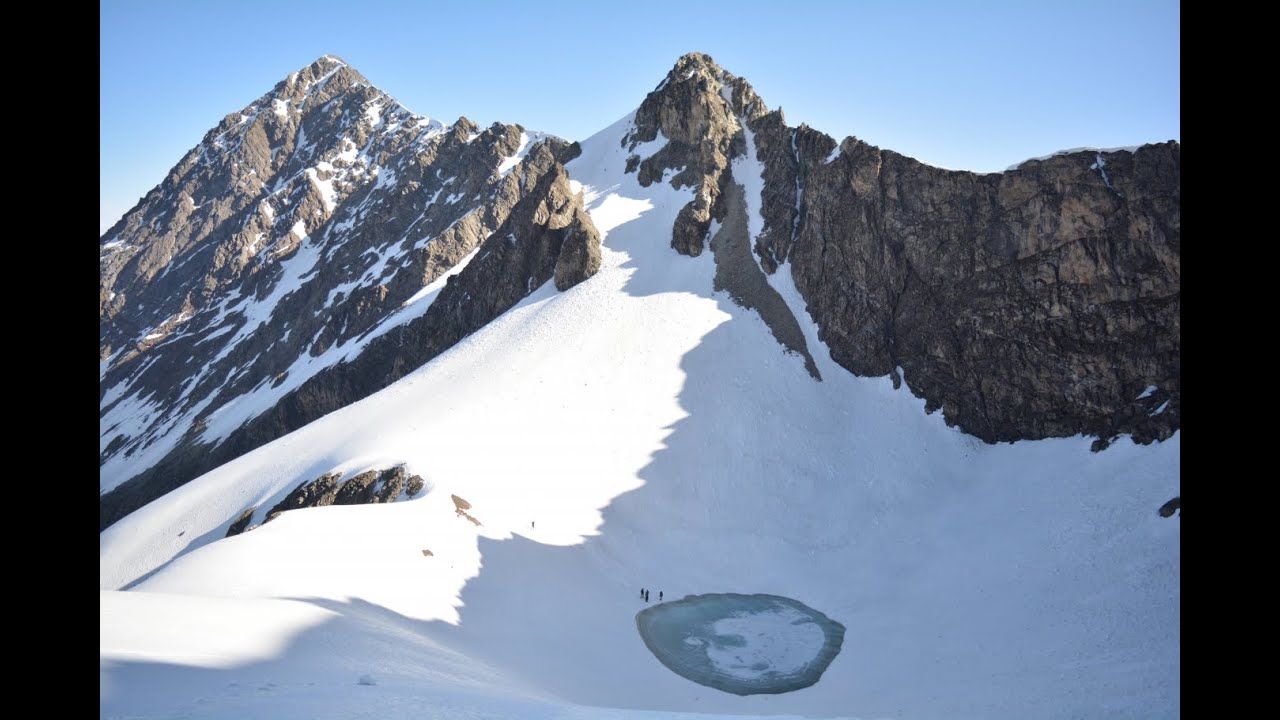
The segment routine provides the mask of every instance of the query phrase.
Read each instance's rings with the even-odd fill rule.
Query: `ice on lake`
[[[694,682],[738,695],[785,693],[814,685],[841,649],[845,627],[822,613],[792,599],[775,595],[703,594],[651,606],[636,615],[637,628],[647,647],[668,669]]]

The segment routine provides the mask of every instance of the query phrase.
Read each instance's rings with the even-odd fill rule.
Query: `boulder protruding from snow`
[[[343,482],[339,483],[342,473],[332,472],[300,485],[269,511],[264,522],[269,522],[285,511],[330,505],[346,505],[392,503],[402,498],[411,498],[421,491],[423,484],[422,477],[415,475],[406,481],[406,472],[403,466],[395,466],[382,470],[369,470],[357,474]],[[244,528],[234,529],[242,523],[246,526],[255,508],[250,508],[232,526],[233,532],[229,531],[228,536],[241,532]]]

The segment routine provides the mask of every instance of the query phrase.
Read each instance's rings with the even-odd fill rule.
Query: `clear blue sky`
[[[804,122],[840,139],[849,134],[939,166],[980,171],[999,170],[1029,157],[1080,146],[1112,147],[1180,139],[1180,9],[1177,1],[1135,0],[800,1],[702,0],[463,2],[372,0],[220,0],[216,2],[102,0],[100,7],[100,232],[131,208],[221,117],[250,103],[284,77],[325,54],[337,54],[411,110],[449,123],[463,114],[479,123],[512,122],[572,139],[583,139],[635,108],[685,51],[706,51],[724,68],[749,80],[770,108],[783,107],[790,125]]]

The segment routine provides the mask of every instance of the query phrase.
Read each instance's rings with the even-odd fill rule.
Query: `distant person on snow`
[[[643,587],[640,591],[640,596],[643,600],[645,597],[646,592],[644,588]]]
[[[662,602],[663,598],[663,593],[664,592],[660,591],[659,596],[659,601]]]
[[[531,521],[531,529],[533,529],[536,525],[536,521]]]

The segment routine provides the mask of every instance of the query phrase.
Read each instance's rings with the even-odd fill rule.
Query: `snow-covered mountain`
[[[449,276],[462,271],[482,241],[505,223],[521,200],[535,193],[529,212],[546,199],[557,177],[548,173],[570,149],[566,142],[500,123],[482,131],[464,117],[450,126],[408,112],[338,59],[327,56],[286,79],[249,107],[224,119],[144,200],[101,239],[101,483],[104,526],[209,468],[387,384],[427,358],[402,357],[324,398],[307,403],[291,393],[321,372],[382,343],[404,341],[395,331],[422,317]],[[511,305],[485,292],[482,302],[466,304],[464,317],[446,319],[438,334],[455,340]],[[296,405],[285,420],[259,417],[287,397]],[[574,275],[568,253],[562,283]]]
[[[1179,146],[1059,155],[992,176],[942,171],[849,138],[841,143],[768,110],[746,82],[697,53],[684,57],[632,114],[578,144],[499,124],[481,132],[463,118],[449,128],[407,112],[340,61],[326,56],[222,124],[102,240],[101,709],[107,717],[639,717],[696,714],[933,718],[1172,717],[1179,713],[1179,521],[1155,510],[1179,493],[1178,350]],[[778,695],[733,695],[691,682],[660,665],[635,630],[642,586],[675,598],[711,592],[768,593],[798,599],[845,626],[844,646],[815,686]]]

